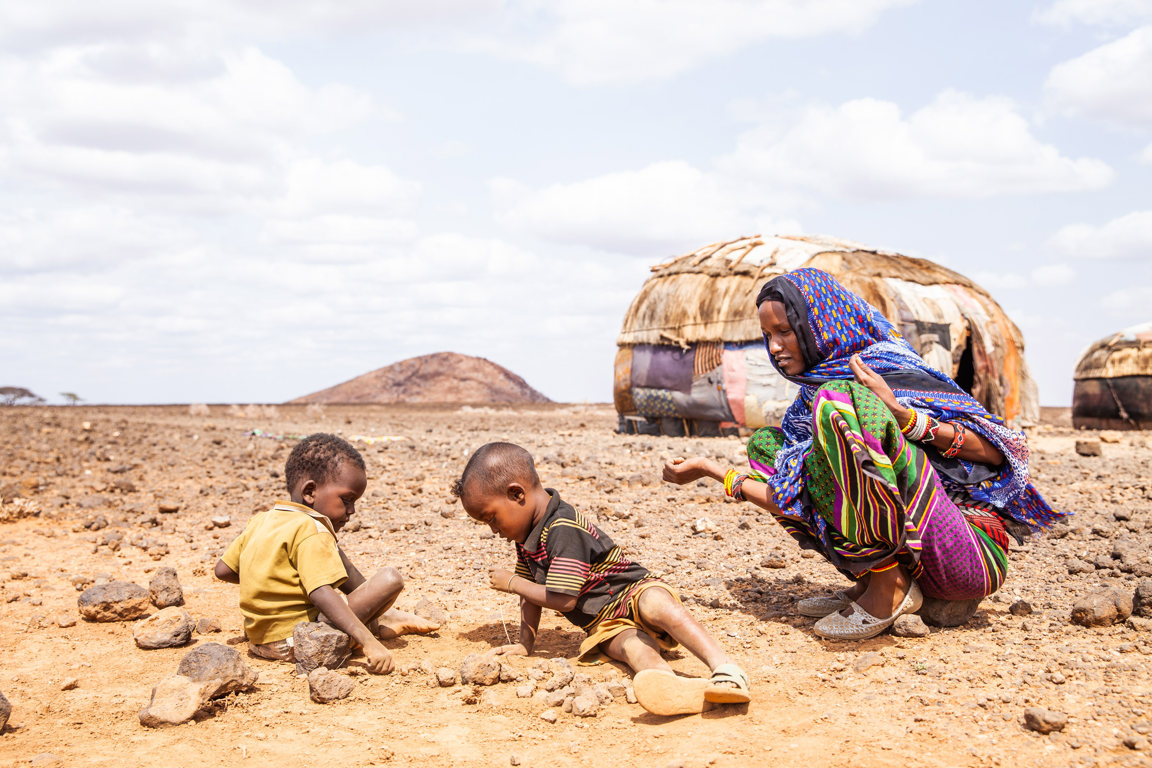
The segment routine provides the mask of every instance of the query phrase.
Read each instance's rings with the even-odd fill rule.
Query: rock
[[[969,620],[975,613],[982,599],[978,598],[969,600],[952,601],[924,596],[922,607],[917,613],[925,622],[934,626],[947,627],[960,626]]]
[[[460,675],[462,683],[478,685],[492,685],[499,681],[500,675],[500,665],[493,657],[482,654],[471,654],[464,659],[461,666]]]
[[[336,628],[321,622],[301,622],[295,626],[293,633],[293,648],[297,674],[308,673],[322,666],[331,670],[339,668],[351,654],[351,641],[348,635]]]
[[[550,723],[556,723],[558,719],[558,716],[554,710],[550,709],[546,710],[539,715],[540,719]]]
[[[149,704],[141,710],[138,716],[140,722],[143,726],[154,728],[183,723],[190,720],[207,705],[216,689],[216,682],[212,680],[194,680],[182,675],[175,675],[163,680],[153,688]]]
[[[611,680],[605,686],[614,699],[622,698],[626,696],[627,687],[618,680]]]
[[[1076,440],[1074,449],[1077,454],[1087,457],[1098,457],[1102,455],[1101,443],[1097,440]]]
[[[515,766],[521,766],[523,763],[522,757],[514,753],[509,756],[510,765]]]
[[[446,623],[449,617],[447,611],[442,607],[426,598],[423,598],[416,603],[412,611],[420,617],[428,619],[442,625]]]
[[[451,687],[457,684],[457,674],[455,670],[446,667],[442,667],[436,670],[436,678],[437,682],[440,687]]]
[[[76,689],[78,686],[79,682],[77,678],[67,678],[63,680],[60,686],[60,691],[66,691]]]
[[[85,620],[95,622],[126,621],[142,618],[152,610],[148,591],[135,583],[120,581],[114,581],[88,588],[78,597],[78,604],[81,615]]]
[[[136,645],[142,649],[154,649],[184,646],[190,641],[193,627],[192,619],[186,610],[180,607],[172,606],[163,609],[156,614],[137,623],[134,628],[133,635]]]
[[[238,691],[248,691],[254,688],[258,675],[247,667],[238,651],[221,643],[206,643],[188,652],[182,659],[177,670],[177,675],[186,677],[197,682],[211,682],[215,688],[208,694],[208,698],[214,698]]]
[[[902,637],[924,637],[929,635],[931,631],[919,615],[913,614],[905,614],[898,617],[893,625],[893,634]]]
[[[862,673],[874,666],[882,666],[884,662],[883,657],[877,652],[872,651],[861,654],[853,663],[853,669],[858,673]]]
[[[213,516],[210,521],[215,528],[228,528],[231,524],[230,516],[222,515],[220,516]]]
[[[158,512],[165,514],[169,514],[178,512],[180,508],[180,504],[170,500],[160,501],[158,505]]]
[[[1138,751],[1142,751],[1148,749],[1149,745],[1148,740],[1141,736],[1132,735],[1128,735],[1123,738],[1122,742],[1124,746],[1131,750]]]
[[[60,614],[57,618],[57,624],[62,628],[74,627],[77,621],[74,615],[68,614]]]
[[[92,577],[85,575],[73,575],[68,578],[69,582],[73,585],[76,590],[81,592],[93,585],[94,581]]]
[[[573,680],[575,673],[569,661],[564,658],[553,658],[551,663],[553,674],[544,684],[544,689],[549,692],[558,690],[570,684]]]
[[[152,603],[158,608],[164,608],[184,605],[184,596],[175,569],[170,567],[163,567],[158,569],[148,584]]]
[[[309,688],[310,697],[313,701],[323,704],[345,698],[350,695],[355,686],[354,681],[349,677],[321,666],[311,671],[307,677]]]
[[[0,733],[1,735],[9,719],[11,712],[11,704],[4,694],[0,691]]]
[[[1104,627],[1126,620],[1133,612],[1133,596],[1117,589],[1107,589],[1083,597],[1074,604],[1071,614],[1071,623],[1087,627]]]
[[[601,705],[606,705],[612,702],[614,697],[606,684],[602,683],[597,683],[592,688],[592,690]]]
[[[593,694],[589,693],[575,696],[572,700],[571,710],[572,714],[581,717],[596,717],[599,712],[600,704],[599,699]]]
[[[63,759],[53,753],[45,752],[34,755],[28,762],[32,768],[63,768],[64,764]]]
[[[1069,558],[1066,567],[1069,574],[1073,575],[1093,572],[1096,570],[1095,565],[1078,558]]]
[[[500,672],[499,681],[504,683],[520,681],[523,677],[523,674],[513,666],[505,662],[500,662]]]
[[[535,685],[530,682],[521,685],[516,688],[516,696],[519,698],[528,698],[532,697],[535,691]]]
[[[1067,723],[1067,714],[1055,711],[1051,711],[1041,707],[1028,707],[1024,713],[1024,727],[1028,729],[1039,733],[1046,734],[1056,731],[1062,731]]]
[[[202,634],[216,633],[221,631],[221,625],[218,619],[211,617],[202,617],[197,621],[195,629],[198,634]]]
[[[1030,616],[1033,612],[1032,606],[1026,601],[1022,600],[1018,600],[1009,605],[1009,611],[1012,615],[1019,616]]]
[[[1142,618],[1152,618],[1152,579],[1142,579],[1139,583],[1133,595],[1133,615]]]
[[[781,569],[785,568],[787,564],[784,558],[780,556],[770,556],[762,559],[760,565],[761,567],[771,569]]]
[[[1130,616],[1125,624],[1135,631],[1142,632],[1152,632],[1152,619],[1133,616]]]

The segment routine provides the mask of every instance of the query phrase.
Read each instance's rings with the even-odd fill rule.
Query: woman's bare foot
[[[858,601],[860,597],[864,595],[867,589],[870,579],[870,573],[866,573],[849,588],[842,591],[844,594],[854,601]]]
[[[378,626],[374,629],[370,627],[379,639],[391,639],[406,634],[426,634],[436,631],[440,625],[436,622],[408,612],[392,608],[385,612],[373,623]]]
[[[911,587],[911,580],[903,567],[899,566],[879,573],[870,573],[865,591],[854,600],[864,610],[876,618],[883,619],[890,618],[902,602]]]

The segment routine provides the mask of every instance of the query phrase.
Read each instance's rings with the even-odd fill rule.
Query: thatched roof
[[[975,375],[971,393],[988,407],[1013,422],[1036,423],[1039,413],[1037,390],[1023,357],[1023,336],[987,291],[966,277],[930,261],[878,250],[854,242],[819,236],[753,236],[711,245],[656,266],[628,309],[617,342],[620,346],[647,344],[687,346],[699,342],[752,342],[763,338],[753,303],[762,284],[771,277],[805,265],[824,269],[877,308],[922,352],[935,335],[948,337],[943,354],[953,354],[953,371],[945,371],[956,377],[964,354],[971,354]]]
[[[1093,378],[1114,378],[1126,376],[1152,376],[1152,321],[1128,328],[1111,335],[1092,344],[1082,355],[1077,364],[1074,375],[1075,381]]]

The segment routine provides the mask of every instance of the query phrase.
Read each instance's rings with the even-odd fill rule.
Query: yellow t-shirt
[[[308,594],[323,585],[339,587],[348,577],[340,556],[332,524],[327,518],[302,505],[280,500],[272,509],[255,515],[222,555],[222,561],[239,575],[240,604],[248,640],[255,644],[273,642],[290,637],[296,624],[303,621],[314,621],[320,612],[308,599]]]

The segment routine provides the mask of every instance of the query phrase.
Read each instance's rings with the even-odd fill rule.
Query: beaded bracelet
[[[738,501],[744,501],[745,499],[742,490],[742,485],[748,478],[748,474],[738,474],[734,480],[733,479],[731,497]]]
[[[958,423],[952,423],[955,433],[951,445],[943,454],[944,457],[949,458],[955,457],[961,449],[965,440],[965,431],[963,426]]]
[[[933,443],[935,440],[941,423],[932,416],[928,416],[928,423],[923,436],[920,441],[926,443]]]
[[[732,495],[732,485],[738,473],[737,473],[735,469],[729,469],[725,475],[723,482],[724,494],[730,498]]]
[[[910,409],[912,415],[908,423],[901,427],[901,433],[908,437],[915,428],[919,418],[919,412],[914,409]]]

